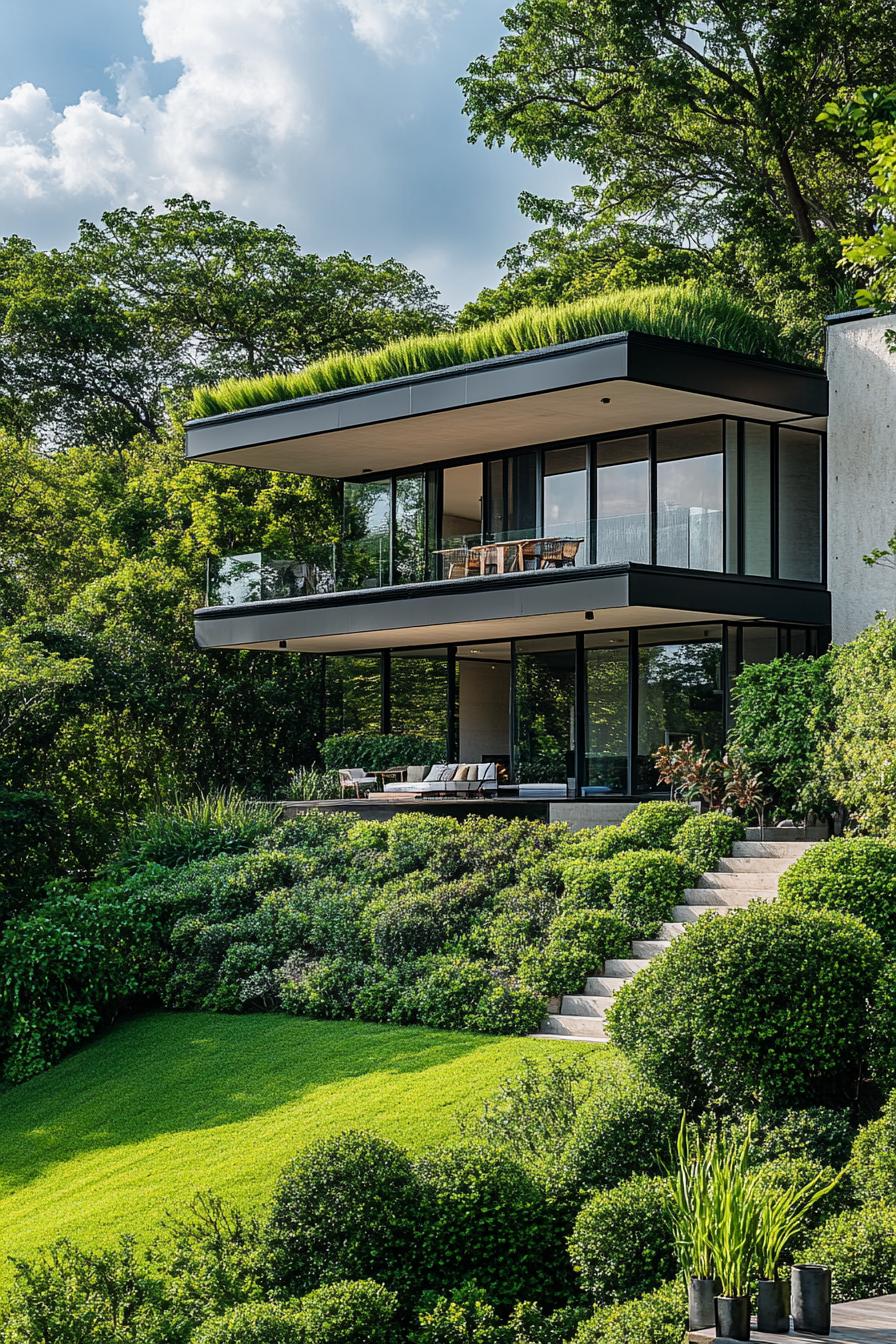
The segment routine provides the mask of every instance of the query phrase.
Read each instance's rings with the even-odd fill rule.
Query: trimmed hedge
[[[721,859],[731,854],[734,843],[746,839],[746,829],[743,822],[722,812],[711,812],[691,815],[676,833],[672,841],[672,848],[685,862],[695,877],[714,869]]]
[[[297,1310],[300,1344],[393,1344],[398,1334],[399,1306],[397,1297],[380,1283],[370,1280],[329,1283],[303,1297]]]
[[[634,938],[649,939],[655,936],[661,923],[670,917],[673,906],[678,903],[688,883],[688,868],[680,857],[666,851],[646,849],[620,853],[607,861],[605,866],[611,885],[611,909],[628,926]]]
[[[412,735],[349,732],[330,736],[320,744],[320,754],[325,768],[331,770],[361,768],[368,772],[409,765],[428,767],[445,759],[445,743]]]
[[[649,850],[670,848],[683,825],[695,816],[692,807],[685,803],[670,801],[652,801],[639,804],[619,822],[619,832],[626,840],[626,847]]]
[[[836,1302],[858,1300],[896,1292],[896,1205],[879,1202],[865,1205],[859,1209],[846,1211],[826,1221],[797,1255],[797,1263],[819,1263],[831,1267],[833,1298]]]
[[[580,1109],[563,1157],[564,1179],[578,1190],[588,1190],[615,1186],[632,1174],[659,1172],[666,1164],[680,1124],[680,1108],[673,1099],[656,1088],[637,1080],[626,1080],[616,1084],[602,1087]]]
[[[628,926],[609,910],[582,910],[558,916],[550,925],[547,943],[543,949],[533,948],[523,956],[520,966],[521,982],[539,994],[550,997],[583,992],[586,980],[589,976],[601,974],[606,959],[626,957],[631,954],[631,936]]]
[[[626,1301],[657,1288],[675,1275],[677,1266],[669,1213],[667,1181],[639,1174],[610,1189],[597,1192],[578,1214],[569,1244],[570,1257],[585,1291],[596,1304],[609,1304]]]
[[[884,965],[875,987],[870,1017],[870,1069],[872,1076],[881,1088],[887,1090],[896,1086],[896,957],[891,957]]]
[[[881,1116],[861,1130],[857,1136],[853,1147],[851,1167],[852,1180],[858,1194],[864,1202],[883,1201],[896,1205],[896,1090],[893,1090],[885,1104]]]
[[[880,934],[889,950],[896,951],[896,844],[865,837],[833,838],[809,849],[779,878],[779,896],[786,903],[808,908],[841,910],[854,915]]]
[[[586,858],[567,858],[559,861],[558,866],[562,881],[564,910],[603,909],[610,905],[611,879],[605,863]]]
[[[305,1344],[305,1335],[301,1328],[297,1303],[250,1302],[236,1305],[223,1314],[206,1320],[191,1337],[191,1344]]]
[[[581,1326],[574,1337],[573,1344],[681,1344],[687,1328],[687,1299],[683,1283],[679,1279],[666,1284],[636,1300],[615,1306],[599,1309],[592,1318]]]
[[[618,992],[606,1019],[610,1035],[651,1080],[691,1108],[716,1103],[732,1106],[805,1104],[852,1095],[861,1070],[868,1037],[867,1005],[880,970],[883,954],[879,937],[851,915],[818,911],[798,911],[758,902],[724,916],[701,918]]]

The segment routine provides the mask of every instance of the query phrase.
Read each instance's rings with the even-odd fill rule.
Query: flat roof
[[[810,428],[824,428],[828,402],[827,378],[821,371],[637,332],[621,332],[273,404],[187,422],[186,458],[336,478],[382,473],[537,444],[610,434],[643,426],[727,414],[777,423],[801,423]]]

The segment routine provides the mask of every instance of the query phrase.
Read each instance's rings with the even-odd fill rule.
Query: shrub
[[[399,765],[429,766],[445,758],[445,743],[412,735],[349,732],[328,737],[320,744],[320,753],[326,770],[336,770],[350,768],[361,768],[368,772],[387,769]]]
[[[879,933],[890,950],[896,951],[896,845],[871,838],[835,838],[807,850],[779,879],[780,898],[788,903],[808,908],[841,910],[857,916],[867,925]]]
[[[377,1282],[370,1280],[328,1283],[302,1298],[297,1311],[300,1344],[394,1344],[397,1333],[398,1301],[396,1295]]]
[[[722,917],[700,919],[618,992],[607,1018],[611,1038],[634,1060],[647,1077],[691,1107],[717,1101],[734,1107],[759,1103],[782,1106],[848,1096],[860,1071],[868,1035],[867,1006],[882,960],[880,939],[852,916],[832,912],[796,911],[758,902]]]
[[[640,1175],[633,1177],[610,1189],[597,1192],[579,1213],[569,1245],[573,1267],[580,1274],[583,1288],[597,1304],[609,1304],[628,1300],[656,1288],[675,1275],[677,1268],[668,1209],[667,1184],[664,1179]]]
[[[586,858],[570,858],[560,861],[559,866],[562,881],[564,909],[600,909],[608,907],[610,903],[611,883],[609,873],[605,864]]]
[[[444,956],[429,959],[428,968],[411,990],[411,1010],[416,1020],[428,1027],[447,1029],[462,1029],[476,1013],[480,999],[491,990],[495,982],[488,969],[482,963],[470,961],[460,956]]]
[[[440,1296],[433,1305],[419,1314],[419,1329],[412,1334],[413,1344],[514,1344],[514,1336],[510,1327],[502,1323],[501,1318],[474,1283],[455,1290],[450,1296]]]
[[[833,797],[852,813],[863,832],[896,840],[896,619],[881,615],[852,641],[837,650],[831,676],[835,705],[833,728],[826,741],[824,755],[825,770]]]
[[[797,1263],[821,1263],[831,1268],[833,1296],[836,1302],[858,1300],[896,1292],[896,1206],[883,1203],[872,1203],[855,1210],[846,1211],[830,1219],[817,1229],[808,1243],[798,1254]]]
[[[687,1302],[684,1287],[680,1280],[665,1284],[637,1300],[599,1309],[592,1318],[581,1326],[574,1337],[573,1344],[680,1344],[687,1328]]]
[[[545,1010],[544,996],[537,991],[525,985],[518,987],[493,980],[490,987],[486,989],[480,997],[472,1013],[468,1015],[465,1025],[472,1030],[490,1034],[527,1035],[538,1031],[544,1022]]]
[[[567,841],[566,852],[570,857],[585,859],[597,862],[602,862],[625,850],[634,847],[618,825],[601,827],[583,828],[571,835]]]
[[[488,948],[498,965],[515,972],[527,952],[545,941],[548,929],[558,910],[558,898],[553,894],[517,887],[503,889],[496,901],[497,912],[491,920],[488,929]]]
[[[171,803],[149,813],[127,834],[109,868],[118,873],[135,872],[151,863],[171,867],[220,854],[242,853],[251,849],[272,831],[278,820],[278,809],[248,801],[239,791],[223,791]]]
[[[730,855],[735,842],[743,840],[746,835],[746,829],[741,821],[724,813],[714,811],[701,814],[692,814],[677,832],[672,842],[672,848],[686,863],[694,876],[713,870],[721,858]]]
[[[885,1090],[896,1087],[896,957],[892,957],[885,962],[875,987],[870,1019],[871,1042],[869,1056],[870,1069],[873,1079]]]
[[[631,935],[625,923],[610,911],[582,910],[557,917],[550,926],[547,944],[543,950],[533,948],[521,959],[520,974],[522,982],[539,993],[548,997],[583,991],[586,977],[600,974],[607,959],[625,957],[631,953]]]
[[[851,1168],[852,1180],[858,1194],[863,1201],[886,1201],[896,1206],[896,1089],[890,1095],[879,1118],[866,1126],[857,1135],[853,1148]]]
[[[633,937],[649,939],[655,935],[661,923],[670,917],[672,908],[679,900],[687,883],[688,874],[685,863],[676,855],[660,850],[639,850],[619,854],[608,860],[606,865],[611,884],[611,903],[613,911],[631,929]]]
[[[397,1145],[370,1134],[351,1131],[314,1143],[283,1170],[275,1192],[267,1229],[273,1271],[278,1281],[291,1290],[300,1292],[340,1280],[371,1278],[403,1293],[417,1282],[419,1231],[422,1211],[420,1185],[409,1158]]]
[[[191,1344],[305,1344],[306,1337],[301,1328],[296,1303],[252,1302],[236,1305],[221,1315],[210,1318],[191,1336]]]
[[[733,729],[731,746],[750,771],[759,773],[773,791],[773,807],[779,815],[801,817],[810,812],[826,815],[833,807],[823,765],[824,749],[833,719],[833,703],[831,685],[832,655],[826,654],[813,660],[785,656],[766,663],[747,664],[736,678],[733,691]]]
[[[0,925],[8,917],[31,904],[41,894],[45,883],[58,872],[63,829],[57,804],[46,793],[13,791],[0,786]]]
[[[297,850],[309,857],[336,852],[343,846],[350,831],[359,821],[358,814],[346,811],[332,812],[313,810],[301,814],[280,825],[274,838],[277,848],[286,851]]]
[[[352,1016],[355,997],[364,979],[365,968],[357,963],[338,957],[309,961],[293,956],[278,972],[280,1005],[286,1012],[321,1019],[340,1019]]]
[[[533,1176],[504,1153],[492,1151],[479,1144],[466,1144],[434,1150],[419,1159],[416,1169],[423,1188],[425,1212],[420,1229],[428,1282],[441,1288],[458,1286],[468,1279],[480,1285],[495,1307],[509,1307],[524,1294],[551,1297],[566,1280],[567,1271],[563,1245],[545,1193]]]
[[[438,950],[446,938],[448,923],[445,905],[438,895],[430,891],[425,893],[404,893],[385,907],[374,920],[371,937],[375,954],[389,967],[410,959]]]
[[[619,824],[620,833],[626,839],[626,847],[649,850],[670,848],[682,826],[694,816],[693,809],[686,803],[667,801],[652,801],[640,804],[627,814]]]
[[[787,1188],[803,1189],[812,1183],[820,1189],[834,1181],[839,1172],[833,1167],[824,1165],[805,1156],[781,1156],[759,1164],[755,1171],[756,1186],[761,1198],[766,1195],[771,1196]],[[785,1257],[794,1252],[797,1240],[805,1240],[809,1230],[854,1204],[852,1184],[847,1176],[837,1182],[830,1191],[808,1209],[798,1233],[785,1250]]]
[[[261,1228],[256,1218],[244,1214],[212,1194],[200,1194],[195,1197],[184,1214],[164,1219],[165,1234],[151,1249],[152,1266],[164,1278],[166,1299],[170,1310],[179,1320],[197,1322],[226,1311],[237,1304],[263,1298],[267,1285],[267,1262]]]
[[[631,1079],[601,1087],[581,1108],[564,1155],[565,1178],[581,1190],[613,1187],[635,1173],[658,1172],[666,1161],[680,1124],[680,1109],[671,1098],[653,1087]]]
[[[753,1152],[766,1161],[787,1157],[808,1158],[824,1166],[840,1168],[848,1161],[854,1138],[854,1128],[850,1113],[845,1107],[810,1106],[802,1109],[766,1109],[756,1113],[757,1128],[753,1140]]]

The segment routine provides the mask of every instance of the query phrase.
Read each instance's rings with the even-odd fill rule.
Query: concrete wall
[[[459,665],[459,760],[463,762],[477,762],[491,753],[505,757],[510,751],[510,663],[506,661],[487,662],[464,658]]]
[[[832,323],[828,328],[826,365],[830,384],[830,408],[828,430],[828,582],[832,597],[833,640],[843,643],[867,626],[880,609],[896,616],[896,568],[864,565],[862,556],[887,543],[896,529],[896,355],[886,347],[885,333],[896,326],[896,317],[873,317]]]

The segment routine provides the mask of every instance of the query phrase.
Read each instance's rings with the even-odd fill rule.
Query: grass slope
[[[192,401],[192,415],[203,417],[465,364],[474,361],[548,347],[585,338],[633,330],[718,347],[744,354],[763,354],[773,358],[805,362],[800,352],[784,339],[771,323],[757,316],[744,301],[716,286],[667,285],[615,291],[553,307],[530,307],[510,316],[469,329],[397,340],[371,352],[334,354],[295,372],[245,379],[227,379],[216,386],[197,389]]]
[[[457,1135],[456,1117],[475,1111],[523,1059],[590,1049],[602,1071],[625,1067],[611,1048],[339,1022],[321,1022],[269,1014],[242,1017],[155,1013],[124,1023],[49,1072],[0,1096],[0,1281],[9,1284],[9,1256],[24,1257],[57,1237],[67,1236],[88,1247],[108,1244],[126,1230],[146,1238],[166,1210],[183,1203],[198,1189],[211,1189],[246,1207],[267,1199],[282,1165],[301,1147],[316,1138],[350,1127],[370,1128],[416,1151]]]

